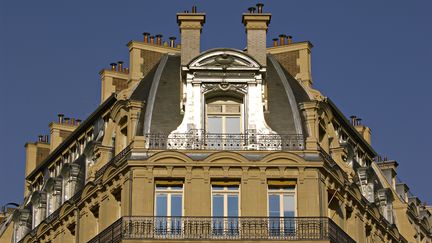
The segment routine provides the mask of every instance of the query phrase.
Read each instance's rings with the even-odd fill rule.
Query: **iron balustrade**
[[[235,134],[223,133],[207,133],[203,130],[192,130],[187,133],[174,133],[170,134],[160,133],[153,133],[145,134],[146,146],[150,149],[178,149],[201,150],[276,150],[304,150],[304,139],[303,135],[293,134],[260,134],[249,130],[244,133]]]
[[[129,217],[122,217],[91,240],[88,243],[97,243],[101,242],[116,243],[122,240],[220,240],[329,240],[330,242],[355,243],[349,236],[330,219],[325,217],[219,217],[183,217],[131,216]]]

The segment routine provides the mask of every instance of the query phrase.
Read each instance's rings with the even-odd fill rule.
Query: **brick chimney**
[[[116,93],[128,87],[129,69],[125,68],[122,61],[115,63],[111,63],[109,69],[104,69],[99,72],[101,80],[101,103],[103,103],[112,93]]]
[[[46,136],[39,136],[38,140],[35,142],[30,142],[25,144],[25,151],[26,155],[25,160],[26,164],[25,169],[25,177],[26,177],[49,155],[50,151],[50,145],[48,142],[48,137]],[[27,182],[25,184],[24,192],[24,196],[28,196],[29,190]]]
[[[79,124],[75,119],[65,118],[63,114],[59,114],[58,117],[58,121],[56,122],[52,122],[49,124],[50,132],[50,151],[54,151],[55,148],[59,145],[77,128]]]
[[[192,13],[186,12],[177,14],[177,21],[180,28],[181,36],[181,65],[186,65],[195,57],[200,54],[200,36],[202,29],[203,25],[205,22],[205,13],[196,13],[196,7],[192,7]]]
[[[262,13],[262,9],[263,5],[261,4],[257,4],[258,10],[259,11],[255,12],[250,11],[249,13],[244,13],[242,17],[242,22],[245,26],[247,35],[247,52],[257,60],[261,65],[266,66],[266,35],[267,31],[271,18],[271,14],[267,13]]]

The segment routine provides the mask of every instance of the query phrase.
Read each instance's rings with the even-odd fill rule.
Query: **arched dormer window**
[[[76,192],[78,188],[79,182],[80,169],[80,165],[73,163],[72,164],[68,164],[64,166],[61,173],[62,177],[62,187],[63,185],[62,194],[62,202],[64,202],[70,199]]]
[[[31,229],[31,211],[28,209],[19,209],[14,212],[13,219],[14,223],[13,234],[13,243],[19,242]]]
[[[42,191],[35,191],[32,195],[31,199],[32,207],[32,228],[33,228],[39,225],[43,220],[46,216],[46,212],[47,200],[46,192]]]
[[[61,205],[62,187],[62,179],[60,178],[49,178],[45,186],[46,196],[47,200],[46,201],[46,216],[48,216],[52,213]]]

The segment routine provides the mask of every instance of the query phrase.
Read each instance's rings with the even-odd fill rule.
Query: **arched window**
[[[20,241],[31,229],[31,214],[29,209],[19,209],[14,212],[13,219],[14,223],[13,236],[13,242],[15,243]]]
[[[41,191],[37,191],[32,194],[32,200],[31,198],[32,206],[32,228],[33,228],[39,225],[43,220],[46,216],[47,197],[45,192]]]
[[[73,163],[69,164],[68,164],[63,167],[61,175],[62,175],[62,184],[63,188],[62,193],[62,202],[64,202],[68,200],[76,193],[79,183],[80,165]]]
[[[47,182],[45,188],[46,193],[47,197],[46,204],[46,216],[50,215],[52,213],[61,205],[62,187],[62,179],[60,178],[50,178]]]

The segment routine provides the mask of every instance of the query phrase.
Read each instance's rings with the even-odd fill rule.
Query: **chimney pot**
[[[75,125],[75,118],[71,118],[70,121],[71,125]]]
[[[129,74],[129,68],[125,68],[124,71],[126,74]]]
[[[82,120],[78,119],[76,119],[76,125],[79,126],[81,124]]]
[[[175,47],[175,43],[176,37],[169,37],[170,43],[170,45],[169,46],[173,48]]]
[[[143,33],[144,39],[144,43],[148,43],[149,39],[149,37],[150,33],[146,32]]]
[[[38,135],[38,142],[42,142],[43,140],[43,136],[42,135]]]
[[[257,13],[262,13],[263,12],[263,8],[264,4],[263,3],[259,3],[257,4],[256,5],[257,9]]]
[[[150,44],[154,44],[154,39],[155,37],[154,36],[150,36],[149,38],[150,40]]]
[[[121,61],[118,61],[118,70],[119,72],[123,72],[123,63],[125,62]]]
[[[255,13],[256,8],[254,7],[249,7],[248,9],[249,13]]]
[[[356,125],[361,125],[362,118],[361,120],[361,118],[357,118],[356,121]]]
[[[111,71],[116,71],[116,68],[117,64],[115,63],[110,63],[111,69]]]
[[[293,36],[288,35],[287,37],[288,43],[286,44],[292,44],[292,40],[293,42],[292,37]]]
[[[192,6],[192,13],[197,13],[197,7],[196,6]]]
[[[59,124],[63,123],[64,114],[58,114],[58,123],[61,123]]]
[[[44,135],[44,142],[47,143],[48,143],[49,139],[49,136],[48,135]]]
[[[159,34],[157,35],[156,36],[156,44],[158,45],[162,45],[162,36],[163,35]]]
[[[357,116],[354,115],[350,116],[352,126],[353,125],[355,125],[356,121],[356,117]]]
[[[65,117],[64,119],[64,123],[67,124],[69,124],[70,118]]]
[[[273,46],[276,47],[278,46],[278,38],[274,38],[272,39],[273,41]]]
[[[279,41],[281,46],[285,45],[285,41],[286,35],[282,34],[281,34],[279,36]]]

